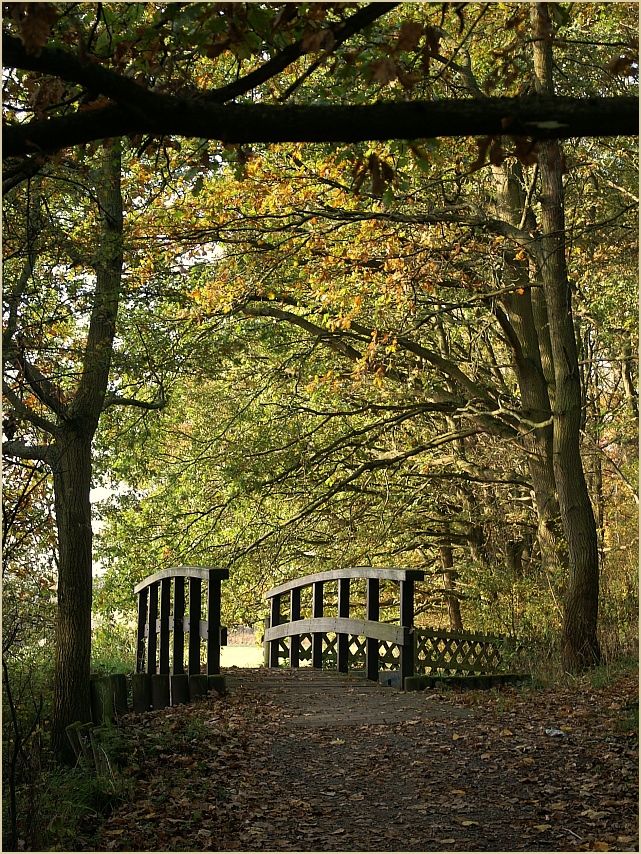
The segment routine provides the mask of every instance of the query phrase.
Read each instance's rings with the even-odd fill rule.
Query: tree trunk
[[[564,670],[574,672],[599,662],[600,654],[597,633],[597,620],[599,593],[599,567],[596,525],[585,479],[579,444],[581,417],[581,392],[577,350],[565,253],[564,197],[561,155],[558,141],[541,142],[540,154],[542,247],[541,274],[547,308],[555,378],[553,449],[554,473],[562,520],[568,547],[569,572],[563,623],[561,660]],[[551,25],[547,4],[538,3],[531,6],[534,41],[535,85],[538,93],[553,94],[552,77]]]
[[[449,625],[450,631],[464,631],[459,599],[455,590],[455,584],[458,573],[454,570],[453,551],[451,544],[440,544],[439,549],[443,574],[446,603],[448,609]]]
[[[515,290],[506,292],[500,299],[506,314],[497,314],[513,352],[515,369],[522,403],[521,414],[529,423],[541,425],[532,430],[526,429],[522,435],[521,442],[527,453],[529,469],[538,519],[538,540],[542,565],[548,572],[567,567],[567,549],[563,536],[553,468],[553,427],[551,421],[552,410],[546,364],[552,364],[547,320],[543,325],[536,323],[541,310],[534,307],[531,274],[528,262],[516,260],[514,250],[507,250],[504,255],[503,274],[503,286],[512,285]],[[522,174],[520,164],[506,164],[492,167],[497,197],[497,215],[514,226],[519,226],[526,197],[520,185]]]
[[[57,758],[65,762],[73,762],[73,752],[66,736],[65,727],[76,721],[86,722],[90,720],[90,698],[89,687],[91,640],[92,574],[92,540],[90,496],[91,478],[91,442],[96,425],[89,424],[85,426],[65,425],[51,450],[50,462],[54,478],[55,506],[59,553],[54,697],[52,728],[52,748]]]
[[[456,592],[456,580],[459,574],[454,568],[454,560],[453,549],[450,537],[450,527],[447,508],[443,506],[438,509],[441,516],[443,525],[443,538],[439,545],[439,551],[444,584],[444,595],[447,605],[450,631],[464,631],[460,605],[460,601]]]
[[[80,379],[74,397],[67,405],[63,420],[47,453],[47,460],[53,472],[55,505],[59,542],[58,601],[54,703],[52,722],[52,748],[61,761],[74,761],[65,731],[67,726],[79,720],[86,723],[90,717],[90,671],[92,580],[92,537],[90,496],[92,465],[92,442],[103,406],[108,382],[122,278],[123,248],[122,244],[123,208],[120,184],[121,166],[119,146],[104,151],[102,170],[97,177],[96,193],[100,209],[101,229],[95,264],[96,284]]]

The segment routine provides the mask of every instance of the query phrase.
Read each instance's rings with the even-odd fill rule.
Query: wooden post
[[[207,676],[220,673],[221,618],[221,581],[220,577],[212,577],[211,571],[208,583],[208,596],[207,619],[208,625],[207,648]]]
[[[156,674],[157,670],[156,655],[157,657],[157,631],[159,582],[149,585],[149,616],[147,646],[147,672],[151,675]]]
[[[170,674],[157,674],[150,676],[151,690],[151,697],[153,709],[157,710],[165,708],[170,705]]]
[[[151,707],[151,677],[146,673],[141,672],[133,675],[132,680],[133,710],[136,712],[147,712]]]
[[[169,628],[171,597],[171,578],[164,578],[160,583],[161,587],[160,596],[160,635],[159,672],[162,674],[169,674],[169,668],[170,646]]]
[[[413,628],[414,612],[414,579],[407,579],[400,582],[400,625],[409,628]],[[408,635],[405,643],[401,646],[400,653],[400,689],[404,691],[404,681],[406,677],[410,677],[414,675],[414,643],[412,635]]]
[[[128,701],[127,680],[125,674],[112,674],[109,678],[111,683],[114,705],[114,711],[116,716],[128,713]]]
[[[280,624],[280,595],[276,594],[271,598],[270,619],[271,628]],[[280,641],[277,639],[270,642],[269,659],[269,667],[273,667],[277,668],[279,665],[279,647]]]
[[[350,598],[350,578],[339,578],[338,583],[338,617],[349,618]],[[337,645],[337,670],[340,672],[348,672],[349,643],[349,635],[345,633],[339,633]]]
[[[300,620],[301,614],[301,588],[297,587],[290,590],[290,622]],[[299,667],[299,653],[300,635],[292,635],[289,640],[290,642],[290,668]]]
[[[184,674],[184,630],[185,596],[185,580],[183,576],[176,576],[174,579],[174,602],[173,615],[174,613],[173,640],[172,673],[176,675]]]
[[[170,685],[171,705],[175,706],[188,703],[190,701],[189,676],[184,673],[170,675]]]
[[[189,577],[189,634],[188,673],[190,676],[200,674],[200,627],[201,605],[201,579]]]
[[[322,617],[324,613],[323,606],[323,592],[324,584],[321,580],[313,583],[312,612],[313,618]],[[312,667],[315,669],[322,669],[322,655],[323,633],[319,632],[314,632],[312,636]]]
[[[100,726],[107,722],[112,722],[115,716],[113,686],[110,677],[101,677],[90,679],[92,721],[96,726]]]
[[[267,630],[270,626],[270,618],[268,614],[264,619],[263,649],[263,666],[267,668],[269,665],[270,643],[266,639],[265,635]]]
[[[368,578],[367,583],[366,606],[366,619],[379,622],[380,617],[380,582],[378,578]],[[378,681],[379,677],[379,640],[376,638],[367,638],[366,643],[366,674],[368,679],[374,681]]]
[[[144,672],[145,667],[145,656],[147,645],[145,638],[145,630],[147,625],[148,613],[148,588],[145,588],[138,593],[138,615],[137,638],[136,671],[138,673]]]

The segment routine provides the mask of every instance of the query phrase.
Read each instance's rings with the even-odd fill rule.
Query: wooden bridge
[[[509,639],[414,627],[415,584],[425,578],[419,569],[352,567],[309,575],[280,585],[267,592],[269,611],[264,638],[267,666],[273,670],[286,663],[291,670],[308,665],[318,671],[333,669],[339,674],[360,673],[372,683],[387,675],[402,689],[425,687],[431,675],[481,674],[498,680],[503,648]],[[221,582],[228,577],[227,569],[181,566],[155,573],[134,587],[138,600],[137,671],[133,678],[133,703],[135,712],[176,705],[206,694],[211,687],[222,691],[224,680],[220,673],[220,647],[226,644],[226,630],[221,624]],[[387,621],[380,620],[382,612],[387,613]],[[389,618],[394,609],[398,616]]]

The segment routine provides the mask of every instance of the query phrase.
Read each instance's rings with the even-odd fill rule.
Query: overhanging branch
[[[369,105],[318,105],[218,104],[209,102],[205,94],[193,97],[155,93],[139,88],[135,107],[118,104],[65,116],[6,126],[3,133],[3,157],[20,157],[39,152],[47,153],[109,137],[138,134],[169,135],[215,140],[226,143],[337,142],[445,137],[516,135],[539,139],[638,135],[638,99],[626,96],[607,98],[577,98],[531,95],[513,98],[459,99],[434,101],[380,102]]]

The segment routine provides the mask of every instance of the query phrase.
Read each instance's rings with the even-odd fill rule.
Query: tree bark
[[[67,726],[79,720],[84,723],[90,719],[90,676],[92,577],[92,537],[90,495],[92,468],[92,442],[103,406],[110,369],[113,341],[121,287],[123,210],[120,182],[121,165],[119,147],[104,151],[103,169],[95,188],[100,208],[101,231],[96,265],[96,288],[79,383],[74,397],[67,406],[62,424],[57,430],[47,453],[47,460],[53,472],[56,519],[59,547],[58,596],[53,716],[52,721],[52,749],[61,761],[73,761],[73,754],[65,732]]]
[[[603,98],[543,98],[524,96],[514,98],[460,99],[433,101],[381,102],[369,105],[321,105],[221,104],[208,102],[205,97],[182,97],[151,93],[140,87],[139,106],[118,105],[7,126],[3,132],[3,157],[22,157],[35,153],[48,153],[106,138],[140,134],[169,135],[216,140],[226,144],[300,142],[332,142],[347,143],[372,140],[431,138],[454,136],[498,136],[506,134],[544,139],[554,134],[561,138],[599,136],[636,135],[638,131],[638,101],[631,97]],[[56,74],[55,63],[49,73]]]
[[[542,143],[540,148],[542,251],[541,277],[547,308],[555,381],[553,448],[554,473],[562,520],[568,547],[569,574],[564,606],[561,659],[565,671],[575,672],[598,663],[600,654],[597,632],[597,621],[599,594],[599,567],[596,525],[586,483],[580,451],[581,391],[577,350],[565,253],[564,195],[560,147],[557,140]],[[536,91],[548,93],[552,91],[551,25],[547,4],[537,3],[530,6],[534,39],[534,66]]]
[[[445,597],[448,610],[449,624],[450,631],[464,631],[459,599],[455,590],[458,573],[454,570],[453,551],[451,544],[446,544],[442,543],[439,547],[440,556],[444,582]]]
[[[551,362],[551,356],[547,321],[543,328],[537,323],[537,314],[541,314],[541,307],[535,310],[530,269],[532,265],[516,259],[514,249],[505,251],[503,268],[504,286],[513,286],[514,290],[504,294],[501,300],[505,313],[496,313],[512,347],[515,368],[522,404],[522,415],[527,421],[541,426],[523,433],[521,443],[526,450],[538,521],[538,542],[543,567],[550,572],[561,567],[567,569],[567,547],[564,541],[554,475],[552,410],[549,385],[544,365]],[[497,194],[497,215],[516,228],[522,219],[525,196],[519,180],[522,176],[520,164],[505,164],[493,167],[494,181]]]
[[[90,495],[91,479],[91,442],[94,432],[94,424],[65,425],[50,448],[49,461],[54,480],[55,507],[59,554],[53,714],[52,719],[52,748],[57,758],[64,762],[73,762],[73,752],[66,736],[65,727],[77,721],[86,722],[91,719],[89,678],[90,674],[92,588],[92,539]]]

